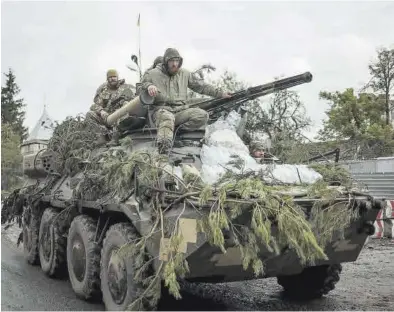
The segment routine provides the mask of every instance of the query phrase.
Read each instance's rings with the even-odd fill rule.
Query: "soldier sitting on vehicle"
[[[154,61],[151,67],[147,69],[143,75],[142,80],[140,81],[143,81],[146,76],[148,72],[157,67],[157,65],[162,63],[163,61],[163,56],[157,56]],[[141,83],[142,82],[136,84],[136,95],[139,95],[141,91]]]
[[[158,129],[157,136],[157,141],[160,153],[167,153],[172,146],[172,142],[174,133],[174,127],[177,126],[184,130],[193,130],[198,129],[207,123],[209,116],[207,112],[198,108],[187,108],[174,113],[172,108],[183,106],[187,98],[187,89],[189,88],[198,93],[218,98],[227,98],[231,96],[210,85],[198,80],[193,77],[190,72],[182,68],[183,59],[176,49],[168,48],[163,57],[163,62],[147,72],[141,82],[141,90],[148,92],[150,96],[161,95],[156,97],[151,115],[152,120]]]
[[[107,82],[100,85],[96,92],[94,99],[94,104],[90,107],[90,111],[86,114],[86,118],[100,126],[108,128],[105,121],[108,116],[123,105],[124,101],[132,100],[135,96],[134,92],[131,85],[125,83],[125,79],[119,80],[117,71],[113,69],[109,69],[107,72]],[[118,142],[120,134],[120,130],[118,126],[114,126],[113,133],[110,145],[118,145]],[[107,137],[105,135],[101,135],[98,141],[98,144],[103,144],[107,141]]]
[[[163,56],[157,56],[155,59],[153,64],[148,70],[156,68],[156,67],[158,64],[163,63]]]

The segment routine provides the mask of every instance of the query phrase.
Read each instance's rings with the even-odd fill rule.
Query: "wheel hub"
[[[43,255],[46,261],[50,261],[52,242],[52,237],[51,232],[50,234],[51,229],[49,226],[45,226],[43,232],[42,238],[40,244],[41,242],[43,253]]]
[[[71,259],[73,270],[75,276],[79,282],[82,282],[84,278],[86,269],[86,258],[85,247],[81,238],[80,237],[76,237],[73,241],[72,246],[72,255]]]
[[[126,267],[124,261],[117,256],[112,255],[108,265],[108,282],[109,290],[114,301],[118,304],[122,304],[125,298],[127,291],[127,274]]]

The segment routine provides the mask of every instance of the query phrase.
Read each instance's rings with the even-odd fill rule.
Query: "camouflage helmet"
[[[152,69],[153,68],[155,68],[159,63],[163,63],[163,56],[159,56],[157,57],[156,57],[153,63]]]
[[[163,63],[165,67],[167,67],[168,61],[174,58],[178,58],[180,59],[179,64],[179,68],[181,67],[183,62],[183,58],[182,58],[177,50],[173,48],[167,48],[164,54],[163,59]]]
[[[265,149],[264,143],[262,141],[258,140],[252,140],[249,145],[250,151],[251,152],[260,151]]]
[[[118,77],[118,72],[114,69],[109,69],[106,74],[107,78],[114,76]]]

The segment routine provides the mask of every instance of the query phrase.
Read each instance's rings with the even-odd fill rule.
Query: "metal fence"
[[[360,161],[354,161],[343,163],[341,164],[349,170],[352,176],[355,180],[360,182],[365,185],[368,189],[369,193],[373,196],[390,200],[394,200],[394,157],[385,157],[376,159]]]

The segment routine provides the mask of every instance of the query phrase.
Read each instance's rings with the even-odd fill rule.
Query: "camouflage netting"
[[[47,149],[54,152],[58,158],[59,166],[63,171],[58,173],[63,173],[64,170],[69,171],[73,169],[77,163],[89,158],[91,151],[95,148],[96,142],[100,135],[108,134],[109,130],[105,127],[97,124],[88,119],[84,119],[81,115],[76,117],[67,117],[62,123],[58,124],[54,130],[53,136],[49,142]]]
[[[261,244],[277,255],[285,247],[295,250],[302,264],[311,264],[327,257],[324,251],[326,244],[336,232],[341,234],[353,218],[357,217],[358,209],[349,210],[343,208],[352,202],[350,196],[342,203],[333,204],[332,200],[340,196],[340,191],[329,185],[331,179],[343,181],[343,192],[347,191],[351,180],[338,175],[343,169],[325,167],[320,172],[324,175],[324,179],[305,187],[305,195],[314,198],[320,198],[313,207],[309,222],[306,219],[306,211],[295,203],[292,196],[288,192],[292,186],[277,186],[267,184],[259,177],[249,172],[234,174],[230,169],[216,185],[208,185],[203,182],[197,170],[188,165],[182,166],[183,180],[174,174],[169,168],[165,158],[151,152],[140,152],[127,153],[121,149],[105,149],[100,153],[92,153],[97,130],[93,131],[89,128],[89,124],[79,118],[69,118],[57,127],[48,147],[58,153],[63,163],[63,170],[74,173],[83,171],[84,177],[76,181],[73,187],[76,198],[97,199],[111,198],[121,202],[130,197],[138,184],[138,192],[146,204],[143,209],[152,210],[154,223],[150,234],[131,246],[124,246],[119,254],[140,254],[153,234],[159,232],[170,241],[168,261],[162,262],[156,274],[148,278],[142,278],[142,265],[135,278],[146,284],[146,290],[130,308],[139,308],[143,298],[158,300],[157,290],[162,279],[174,297],[180,297],[178,280],[188,272],[188,265],[183,253],[178,251],[183,238],[178,226],[180,216],[170,228],[164,221],[164,212],[177,204],[187,204],[191,207],[198,205],[205,207],[206,213],[199,222],[199,229],[205,233],[210,243],[220,247],[225,253],[223,229],[231,231],[241,251],[244,269],[252,266],[256,276],[264,273],[264,263],[258,256]],[[251,217],[250,223],[242,225],[233,223],[234,219],[246,210],[250,211]],[[178,186],[170,191],[164,188],[165,181],[175,181]],[[233,162],[234,166],[242,166],[235,157]],[[271,226],[277,226],[277,234],[273,234]],[[130,145],[129,139],[124,139],[123,145]]]

